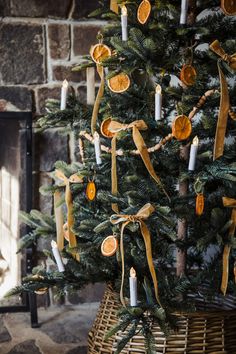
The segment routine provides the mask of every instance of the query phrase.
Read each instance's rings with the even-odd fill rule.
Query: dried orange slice
[[[204,208],[204,197],[203,193],[198,193],[196,197],[196,215],[201,216],[203,214]]]
[[[195,68],[191,65],[184,64],[182,68],[180,74],[180,79],[186,86],[190,86],[194,85],[196,80],[197,74]]]
[[[140,4],[137,11],[137,17],[138,21],[142,24],[145,24],[147,21],[150,15],[151,9],[151,5],[149,1],[150,0],[143,0]]]
[[[108,129],[112,119],[110,118],[105,119],[103,122],[102,122],[100,130],[103,136],[104,136],[108,138],[112,138],[115,134],[115,133],[110,132],[109,129]]]
[[[94,182],[95,181],[89,181],[86,188],[86,195],[88,200],[93,201],[95,199],[96,195],[96,186]]]
[[[39,289],[34,291],[35,294],[40,295],[41,295],[45,294],[48,290],[48,288],[46,287],[42,288]],[[34,279],[43,280],[44,278],[44,277],[38,274],[36,274],[31,277]]]
[[[118,246],[118,242],[115,236],[113,235],[106,237],[103,241],[101,247],[101,252],[103,256],[107,256],[108,257],[114,255],[116,253]]]
[[[108,80],[108,86],[111,91],[115,93],[120,93],[124,92],[129,89],[130,84],[130,80],[129,76],[125,73],[121,73],[117,75],[116,75],[109,79]]]
[[[37,290],[34,291],[35,294],[40,295],[44,295],[48,290],[48,288],[44,287],[46,288],[41,288]]]
[[[107,58],[110,57],[112,53],[110,48],[107,45],[100,43],[91,47],[90,54],[94,62],[98,64],[100,63]]]
[[[226,15],[232,16],[236,15],[236,1],[234,0],[221,0],[221,7],[223,11]]]
[[[192,127],[190,119],[187,116],[183,115],[178,115],[174,120],[172,124],[172,133],[174,137],[178,140],[184,140],[188,138],[191,134],[192,130]]]

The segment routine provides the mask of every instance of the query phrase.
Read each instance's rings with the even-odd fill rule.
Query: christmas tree
[[[111,21],[98,36],[98,42],[75,70],[97,70],[100,80],[100,85],[94,105],[84,105],[72,95],[60,110],[56,101],[48,101],[48,114],[39,120],[41,129],[58,126],[72,129],[79,147],[78,162],[68,165],[61,161],[55,162],[55,170],[52,174],[55,180],[54,187],[43,187],[41,192],[54,194],[55,216],[46,216],[35,210],[29,215],[21,213],[24,220],[32,227],[32,231],[21,240],[21,248],[37,242],[38,237],[51,237],[58,242],[45,254],[57,260],[58,271],[49,272],[39,267],[35,269],[34,274],[24,279],[22,285],[11,292],[36,291],[56,286],[60,293],[72,288],[79,289],[89,282],[109,282],[120,295],[122,309],[119,325],[109,333],[132,327],[119,347],[118,352],[137,331],[138,324],[142,326],[142,332],[147,340],[147,347],[151,347],[152,337],[148,319],[156,321],[166,335],[174,320],[173,313],[180,311],[195,311],[198,305],[194,295],[200,293],[211,302],[223,294],[236,295],[235,275],[236,245],[234,237],[236,222],[236,164],[235,125],[236,87],[234,77],[236,66],[235,18],[236,2],[214,0],[204,1],[132,0],[112,1],[109,9],[104,4],[91,16],[100,16]],[[61,263],[59,251],[67,263]]]

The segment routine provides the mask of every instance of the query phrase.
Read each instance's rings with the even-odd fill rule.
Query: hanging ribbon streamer
[[[112,139],[111,146],[112,152],[111,156],[112,160],[112,168],[111,172],[112,186],[112,194],[115,196],[117,196],[118,190],[117,173],[116,154],[116,133],[115,135]],[[112,203],[112,210],[116,213],[120,212],[119,211],[117,203]]]
[[[73,224],[74,224],[73,211],[73,205],[72,194],[70,188],[70,183],[83,183],[83,181],[82,177],[81,177],[76,174],[74,174],[68,178],[66,177],[62,171],[58,170],[55,171],[55,176],[60,180],[65,182],[61,185],[66,187],[65,192],[65,200],[67,207],[67,218],[68,230],[68,234],[69,248],[73,248],[77,247],[77,242],[76,237],[72,230]],[[78,252],[76,251],[72,251],[72,253],[78,262],[80,259],[80,257]]]
[[[218,61],[218,66],[220,81],[221,92],[220,105],[217,124],[215,139],[214,149],[213,154],[213,160],[215,160],[221,156],[223,155],[224,147],[224,143],[227,124],[227,119],[230,106],[228,87],[227,84],[223,71],[221,69],[220,64]]]
[[[116,143],[117,135],[120,131],[124,131],[132,128],[132,134],[133,140],[148,171],[151,177],[155,180],[158,185],[163,191],[169,200],[169,197],[164,188],[161,182],[160,177],[157,176],[150,159],[149,153],[143,138],[139,130],[147,130],[147,124],[142,120],[137,120],[129,124],[123,124],[116,121],[111,121],[108,127],[109,132],[115,133],[112,139],[112,174],[111,172],[112,178],[112,194],[116,196],[118,191],[117,179],[116,158]],[[118,211],[112,209],[116,212]]]
[[[110,10],[116,13],[117,15],[119,11],[117,0],[110,0]]]
[[[101,100],[103,96],[104,92],[105,81],[104,76],[104,67],[99,64],[97,64],[96,67],[97,67],[97,71],[101,79],[99,89],[96,98],[95,103],[93,109],[91,123],[91,130],[93,136],[96,130],[96,126],[97,118]]]
[[[213,160],[215,160],[223,155],[224,147],[224,143],[227,123],[227,119],[230,109],[230,105],[228,88],[226,79],[224,74],[221,68],[220,61],[219,59],[218,63],[218,67],[220,82],[221,91],[220,106],[219,110],[217,126],[216,131],[214,149],[213,156]],[[216,40],[210,45],[210,49],[215,53],[220,56],[223,61],[227,62],[230,68],[236,70],[236,53],[232,55],[229,55],[225,53],[218,40]]]
[[[146,251],[146,255],[148,264],[154,287],[155,295],[157,302],[161,307],[158,291],[158,283],[154,266],[153,261],[151,243],[151,236],[148,228],[144,221],[154,212],[154,208],[149,202],[140,209],[136,215],[127,215],[115,214],[111,216],[110,220],[113,225],[122,224],[121,229],[120,246],[122,269],[122,279],[120,293],[120,298],[121,302],[124,307],[126,306],[124,298],[123,292],[125,273],[124,249],[123,238],[124,240],[124,230],[127,225],[132,222],[136,222],[139,223],[141,233],[144,240]]]
[[[231,249],[231,245],[225,245],[223,253],[223,270],[222,275],[221,290],[224,295],[226,294],[227,289],[228,285],[229,269],[229,257]],[[234,208],[232,210],[231,218],[232,224],[229,229],[229,234],[230,238],[233,238],[235,233],[236,225],[236,199],[225,197],[223,197],[223,205],[226,207]]]
[[[60,191],[56,190],[54,194],[54,212],[56,225],[57,243],[58,249],[61,251],[64,247],[64,235],[63,226],[64,222],[63,217],[63,212],[62,205],[57,206],[60,203],[61,199],[61,195]]]

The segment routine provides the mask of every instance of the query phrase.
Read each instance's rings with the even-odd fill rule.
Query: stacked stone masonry
[[[59,98],[61,83],[66,77],[75,93],[80,92],[80,87],[85,88],[86,81],[85,72],[71,72],[71,68],[80,61],[82,56],[88,53],[91,46],[96,40],[97,33],[103,24],[102,21],[92,19],[87,21],[86,17],[90,12],[98,7],[98,0],[60,0],[56,1],[52,0],[47,1],[35,0],[0,0],[1,29],[0,34],[0,82],[1,86],[0,103],[0,111],[9,110],[12,104],[16,110],[32,110],[38,114],[43,114],[45,110],[45,99],[50,98]],[[25,90],[29,91],[28,98],[24,100],[25,107],[15,98],[17,86],[17,96],[26,95]]]

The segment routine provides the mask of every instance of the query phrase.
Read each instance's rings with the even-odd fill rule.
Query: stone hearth
[[[87,354],[87,336],[96,314],[99,303],[90,304],[86,303],[82,305],[57,307],[51,307],[46,310],[42,308],[39,309],[40,328],[34,330],[30,326],[30,322],[29,315],[25,313],[11,314],[0,315],[0,354],[60,354]]]

